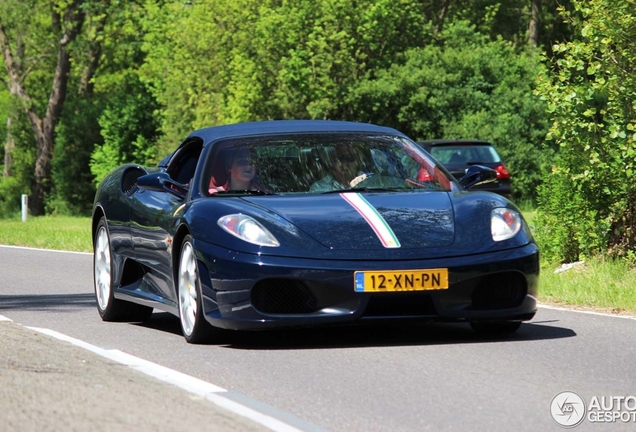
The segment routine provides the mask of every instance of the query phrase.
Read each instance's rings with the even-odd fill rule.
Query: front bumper
[[[461,257],[396,261],[357,261],[301,259],[261,256],[236,252],[201,241],[195,241],[203,294],[203,308],[207,320],[216,327],[237,330],[250,330],[280,327],[307,326],[373,320],[418,319],[428,321],[529,320],[535,315],[539,273],[539,251],[534,243],[508,250]],[[449,288],[444,290],[388,293],[355,293],[353,273],[360,270],[402,270],[428,268],[449,268]]]

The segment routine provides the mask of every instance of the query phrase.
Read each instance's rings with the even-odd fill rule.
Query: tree
[[[562,13],[575,30],[576,37],[571,41],[557,44],[554,56],[546,59],[547,69],[538,88],[538,95],[546,101],[552,122],[549,137],[560,149],[558,157],[554,160],[546,181],[540,191],[539,238],[544,248],[545,256],[553,260],[570,261],[596,254],[605,254],[636,258],[636,85],[636,4],[635,0],[572,0],[573,12],[562,8]]]
[[[55,156],[52,163],[53,188],[47,202],[47,212],[67,214],[90,214],[96,186],[105,174],[120,164],[131,162],[143,164],[153,161],[156,153],[155,143],[158,133],[159,118],[156,113],[159,107],[154,98],[140,79],[138,71],[145,58],[140,41],[144,32],[142,25],[144,10],[142,1],[129,1],[124,3],[114,2],[106,9],[101,2],[94,2],[86,12],[87,16],[82,35],[77,39],[72,52],[75,66],[68,85],[71,90],[65,103],[65,108],[56,131]]]
[[[14,141],[10,131],[11,129],[11,116],[9,106],[10,108],[10,96],[8,92],[5,88],[0,87],[0,143],[4,142],[4,144],[0,146],[0,160],[4,162],[2,178],[7,178],[10,173],[12,161],[11,155],[14,145]]]
[[[112,169],[124,163],[136,162],[142,165],[156,157],[156,148],[154,144],[158,134],[159,122],[154,113],[158,108],[154,99],[150,97],[146,87],[140,82],[135,74],[131,74],[126,82],[117,88],[115,93],[111,95],[106,107],[99,116],[99,123],[104,142],[102,146],[97,146],[91,156],[90,170],[97,185]]]
[[[528,33],[528,39],[531,44],[536,47],[539,43],[539,38],[541,19],[541,0],[531,0],[531,16],[529,24]]]
[[[136,71],[144,60],[139,41],[143,32],[140,23],[143,12],[142,0],[125,2],[74,0],[31,0],[27,2],[13,1],[0,3],[0,45],[7,74],[3,81],[21,106],[20,115],[28,120],[36,140],[37,156],[34,162],[30,204],[33,214],[48,212],[82,214],[89,211],[94,193],[94,178],[89,166],[94,149],[102,147],[104,140],[99,120],[106,108],[113,114],[129,109],[116,103],[127,103],[119,94],[131,90],[131,83],[138,95],[151,100],[143,102],[150,112],[141,113],[138,119],[127,117],[131,125],[140,124],[140,129],[146,129],[153,123],[145,123],[155,106],[151,96],[142,88],[134,85],[140,81]],[[153,154],[154,143],[144,139],[140,154]],[[16,147],[27,147],[27,141],[16,139]],[[30,158],[19,158],[26,164]],[[157,132],[149,134],[154,138]]]
[[[17,14],[24,14],[24,17],[31,17],[34,10],[37,15],[42,12],[42,5],[37,2],[13,2],[3,5],[0,15],[0,47],[8,77],[5,83],[13,96],[19,99],[37,142],[37,154],[35,163],[34,180],[29,206],[32,213],[36,215],[44,214],[45,198],[51,187],[50,176],[55,134],[55,128],[59,121],[66,96],[68,80],[71,67],[69,45],[76,39],[82,28],[84,17],[81,8],[81,1],[66,1],[53,2],[50,6],[50,18],[45,24],[47,30],[58,41],[54,44],[38,45],[32,44],[20,27],[10,24],[25,24],[17,19]],[[50,88],[50,94],[42,115],[41,107],[33,99],[28,80],[30,74],[42,59],[55,53],[56,62]]]
[[[483,139],[493,142],[509,165],[514,177],[513,190],[516,199],[534,201],[535,189],[541,181],[541,168],[550,158],[551,149],[541,149],[548,127],[545,103],[533,96],[535,85],[534,80],[540,69],[540,59],[537,52],[530,48],[518,53],[513,44],[500,39],[493,41],[486,35],[477,32],[472,25],[462,21],[449,24],[439,36],[438,43],[421,48],[413,48],[405,53],[404,60],[385,69],[376,71],[376,77],[358,82],[350,96],[358,120],[382,124],[397,128],[415,139],[456,138]]]
[[[172,145],[193,128],[230,122],[274,118],[344,118],[351,115],[346,99],[349,87],[378,67],[387,66],[409,46],[422,44],[429,30],[418,0],[340,0],[304,0],[295,2],[236,0],[206,0],[186,5],[177,2],[149,7],[144,48],[148,54],[147,61],[141,70],[142,78],[150,84],[157,99],[164,107],[162,128]]]

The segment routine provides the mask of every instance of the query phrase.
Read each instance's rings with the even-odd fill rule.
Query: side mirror
[[[189,187],[175,181],[165,172],[159,172],[141,176],[137,180],[137,184],[141,189],[164,192],[168,192],[180,198],[185,198],[188,191]]]
[[[497,172],[490,168],[484,166],[478,165],[473,165],[466,169],[465,175],[458,180],[461,186],[463,186],[465,189],[469,189],[475,186],[491,183],[497,181]]]

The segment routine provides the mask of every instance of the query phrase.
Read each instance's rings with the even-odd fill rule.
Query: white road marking
[[[46,252],[63,253],[74,254],[89,255],[93,255],[92,251],[91,253],[87,252],[68,251],[62,250],[48,249],[29,247],[20,246],[6,245],[0,245],[1,248],[7,248],[38,251]]]
[[[619,318],[632,320],[636,320],[636,316],[615,314],[605,313],[587,310],[582,310],[563,307],[551,306],[550,305],[538,304],[538,307],[553,310],[570,312],[586,314],[600,316],[615,318]]]
[[[12,320],[4,316],[0,315],[0,321],[12,321]]]
[[[221,392],[226,392],[227,390],[206,382],[159,365],[125,353],[115,349],[103,349],[85,342],[49,329],[34,327],[26,327],[28,328],[67,342],[95,353],[101,356],[125,365],[166,382],[176,385],[190,392],[200,396],[204,396],[208,393]]]
[[[299,429],[222,396],[220,395],[228,392],[228,390],[199,379],[114,349],[110,350],[100,348],[80,340],[68,336],[49,329],[28,326],[29,329],[34,330],[85,349],[101,356],[132,368],[163,381],[181,388],[193,394],[204,397],[217,405],[260,424],[276,432],[301,432]]]

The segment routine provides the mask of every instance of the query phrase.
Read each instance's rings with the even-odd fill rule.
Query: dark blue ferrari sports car
[[[179,316],[185,339],[193,344],[216,338],[224,329],[248,330],[385,320],[413,319],[467,322],[480,333],[514,333],[522,322],[534,317],[539,273],[539,251],[518,209],[501,195],[468,190],[472,187],[496,179],[496,172],[486,167],[474,165],[457,181],[447,170],[405,135],[391,128],[350,122],[295,120],[254,122],[212,127],[195,131],[155,168],[129,164],[117,168],[101,182],[95,197],[92,218],[95,293],[99,313],[104,321],[142,321],[148,319],[155,308]]]

